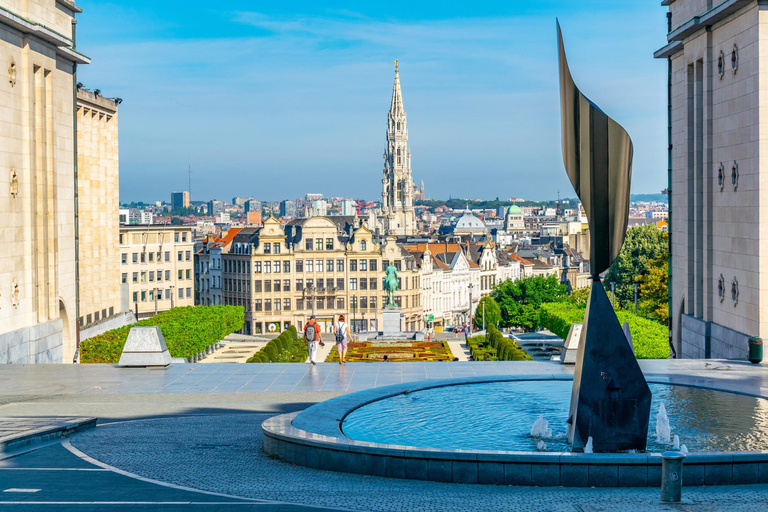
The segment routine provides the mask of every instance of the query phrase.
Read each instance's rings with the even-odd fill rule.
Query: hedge
[[[516,342],[509,338],[504,336],[495,326],[489,325],[485,336],[476,336],[468,338],[467,344],[471,354],[476,361],[493,360],[517,361],[532,360],[532,357],[525,352]]]
[[[667,359],[669,355],[668,332],[666,326],[626,311],[615,311],[620,324],[627,322],[629,325],[636,358],[641,359]],[[561,302],[557,303],[545,303],[540,306],[539,324],[565,340],[572,323],[582,323],[584,318],[585,310],[572,303]]]
[[[268,342],[265,346],[245,362],[250,363],[289,362],[304,362],[308,357],[308,349],[306,343],[302,340],[298,340],[297,331],[294,326],[290,326],[287,330],[283,331],[280,335]]]
[[[195,306],[177,307],[131,325],[109,331],[81,342],[81,363],[105,363],[114,364],[118,363],[130,329],[137,326],[159,326],[172,357],[187,358],[204,351],[208,347],[218,342],[231,333],[240,330],[244,323],[244,308],[237,306]]]

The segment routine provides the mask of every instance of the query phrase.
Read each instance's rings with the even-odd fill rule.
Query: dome
[[[470,212],[467,210],[457,222],[455,227],[454,232],[484,232],[486,228],[484,223]]]
[[[521,208],[514,204],[508,208],[508,215],[518,215],[522,214]]]

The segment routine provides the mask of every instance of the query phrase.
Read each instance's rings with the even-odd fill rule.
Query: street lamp
[[[357,332],[356,327],[356,313],[357,299],[356,295],[353,295],[352,299],[353,317],[353,321],[352,323],[354,332]]]
[[[473,300],[472,295],[473,285],[470,281],[468,288],[469,288],[469,315],[468,313],[469,320],[469,324],[468,329],[471,333],[472,325],[472,306]]]
[[[174,285],[172,285],[170,286],[171,292],[171,308],[175,307],[174,306]]]

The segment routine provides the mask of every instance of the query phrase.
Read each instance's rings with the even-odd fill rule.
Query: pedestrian
[[[308,346],[309,357],[311,365],[316,365],[315,361],[318,347],[318,341],[322,342],[320,326],[316,321],[315,315],[311,315],[309,322],[305,325],[304,334],[304,339]]]
[[[346,356],[348,347],[348,343],[351,338],[351,334],[349,328],[349,326],[345,321],[344,315],[340,315],[339,318],[334,327],[335,336],[337,352],[339,357],[339,365],[346,364]]]

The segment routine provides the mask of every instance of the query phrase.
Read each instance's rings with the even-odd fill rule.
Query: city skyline
[[[626,125],[636,145],[634,193],[655,193],[665,187],[666,156],[665,65],[651,58],[657,44],[656,31],[666,23],[654,5],[618,5],[600,0],[566,6],[544,1],[535,6],[486,4],[478,7],[442,6],[438,11],[424,6],[403,8],[366,6],[354,13],[337,4],[321,9],[300,2],[292,10],[232,1],[218,11],[207,10],[199,19],[173,1],[159,5],[136,1],[130,7],[86,1],[82,18],[91,27],[112,26],[81,33],[78,42],[98,66],[81,66],[78,77],[89,88],[126,99],[121,108],[121,201],[165,199],[169,191],[187,189],[189,164],[193,171],[192,201],[204,189],[209,197],[232,197],[245,185],[266,201],[293,196],[296,184],[329,195],[373,198],[378,196],[381,155],[394,71],[393,60],[399,58],[405,108],[409,115],[414,181],[425,181],[431,198],[463,194],[472,197],[496,196],[483,181],[465,179],[478,171],[510,194],[544,200],[568,189],[559,155],[559,124],[555,49],[551,42],[556,14],[575,41],[573,68],[588,95],[602,98],[607,111]],[[584,28],[596,23],[608,26],[602,37]],[[116,26],[105,21],[116,17],[126,21]]]

